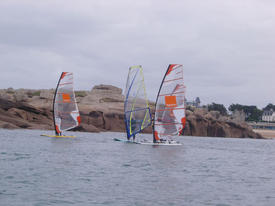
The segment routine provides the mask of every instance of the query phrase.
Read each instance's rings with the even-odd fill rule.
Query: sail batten
[[[178,64],[170,64],[163,78],[158,94],[156,101],[155,115],[154,120],[154,127],[153,138],[154,142],[161,140],[159,139],[167,140],[173,136],[180,135],[183,133],[185,126],[186,119],[185,114],[185,88],[183,78],[183,66]]]
[[[150,125],[151,125],[151,114],[145,88],[144,82],[143,71],[141,66],[134,66],[129,68],[129,71],[126,85],[125,94],[124,111],[125,119],[125,123],[127,134],[127,138],[129,138],[140,132]]]
[[[80,124],[80,117],[78,108],[74,92],[73,85],[73,73],[67,72],[62,72],[62,73],[58,82],[54,97],[53,106],[54,125],[55,129],[57,135],[59,135],[64,131],[74,128]]]

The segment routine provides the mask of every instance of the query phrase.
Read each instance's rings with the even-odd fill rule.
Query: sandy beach
[[[268,138],[275,138],[275,130],[268,130],[258,129],[254,129],[253,131],[262,135],[263,137]]]

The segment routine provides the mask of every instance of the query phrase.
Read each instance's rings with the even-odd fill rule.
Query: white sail
[[[80,118],[79,111],[77,105],[73,87],[73,73],[67,72],[62,72],[55,93],[53,106],[54,116],[54,123],[56,132],[59,136],[62,132],[73,128],[79,125],[80,123]]]
[[[171,64],[168,68],[161,84],[157,98],[156,103],[154,122],[154,130],[153,134],[154,138],[154,142],[161,140],[159,139],[167,140],[167,138],[170,138],[175,135],[179,135],[183,133],[185,126],[186,119],[185,114],[185,88],[183,78],[183,66],[178,64]]]

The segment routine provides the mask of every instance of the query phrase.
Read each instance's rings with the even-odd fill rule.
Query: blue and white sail
[[[147,97],[146,92],[144,81],[143,70],[141,66],[134,66],[129,68],[129,71],[126,85],[125,94],[124,110],[126,130],[128,139],[138,133],[139,133],[147,127],[151,125],[151,114]]]

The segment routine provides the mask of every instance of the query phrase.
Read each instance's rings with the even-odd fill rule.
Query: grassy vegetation
[[[75,91],[75,96],[78,97],[83,97],[87,96],[87,95],[86,91]]]
[[[27,91],[27,93],[26,93],[29,98],[32,98],[34,96],[40,96],[41,91],[39,90],[33,92],[31,91]]]
[[[40,90],[34,92],[33,91],[32,96],[40,96],[41,92]]]

